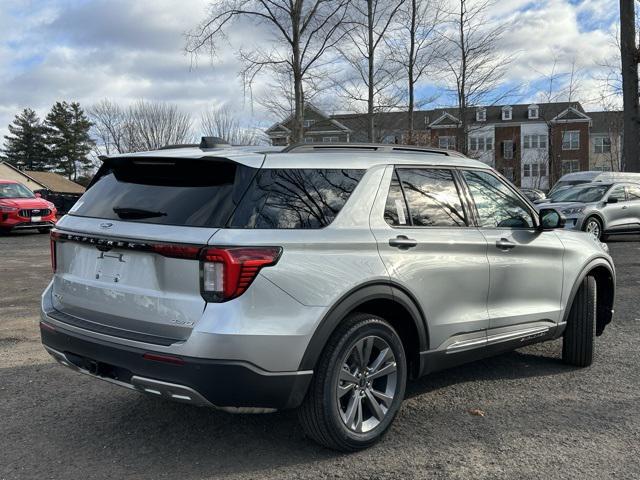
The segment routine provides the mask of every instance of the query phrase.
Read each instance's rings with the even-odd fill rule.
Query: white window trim
[[[314,120],[309,119],[311,120],[303,120],[303,127],[305,128],[309,128],[315,124],[317,122]]]
[[[533,106],[533,105],[528,108],[528,118],[531,119],[539,119],[539,108],[537,105]]]
[[[604,154],[611,153],[612,149],[612,142],[610,137],[603,135],[598,136],[594,136],[593,140],[594,148],[594,153],[600,154]],[[607,150],[605,150],[605,140],[608,140]]]
[[[485,122],[486,120],[486,115],[487,113],[485,108],[481,108],[476,111],[476,121],[481,122]]]
[[[513,118],[512,113],[512,108],[510,107],[503,107],[502,112],[502,120],[512,120]]]
[[[340,141],[338,136],[331,136],[327,137],[322,137],[322,142],[325,143],[339,143],[339,141]]]

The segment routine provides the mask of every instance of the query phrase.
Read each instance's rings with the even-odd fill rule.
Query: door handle
[[[516,247],[516,244],[512,242],[505,238],[501,238],[501,239],[496,241],[496,247],[501,250],[506,251],[512,249]]]
[[[624,205],[626,206],[622,206],[622,210],[624,210],[628,208],[628,206]]]
[[[398,236],[389,240],[389,245],[401,249],[408,249],[417,246],[418,241],[411,239],[404,235],[398,235]]]

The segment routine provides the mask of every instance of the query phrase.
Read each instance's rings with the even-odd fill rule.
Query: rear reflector
[[[57,267],[57,257],[56,244],[56,240],[59,236],[59,234],[55,232],[51,231],[50,234],[50,247],[51,265],[53,273],[56,273]]]
[[[53,326],[41,321],[40,324],[41,329],[46,330],[51,332],[55,332],[57,331],[54,326]]]
[[[251,284],[261,269],[268,266],[275,265],[278,261],[282,252],[282,247],[226,247],[224,248],[212,248],[204,249],[202,253],[201,286],[203,298],[211,302],[219,302],[229,300],[243,294]]]
[[[158,354],[152,353],[143,353],[143,358],[147,360],[160,362],[172,364],[177,365],[184,365],[185,361],[182,358],[169,355]]]

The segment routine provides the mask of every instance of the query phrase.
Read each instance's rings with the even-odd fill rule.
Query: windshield
[[[611,185],[596,185],[598,186],[578,187],[569,188],[558,193],[551,198],[555,202],[576,202],[587,203],[600,201]]]
[[[551,194],[560,190],[564,191],[567,187],[568,187],[589,183],[589,180],[566,180],[564,181],[558,181],[551,190],[550,193]]]
[[[21,184],[6,183],[4,184],[0,184],[0,198],[33,198],[36,196],[28,188]]]

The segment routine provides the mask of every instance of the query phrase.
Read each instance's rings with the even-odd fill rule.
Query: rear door
[[[488,309],[490,317],[489,344],[494,340],[500,341],[535,330],[546,331],[560,320],[563,282],[563,245],[554,231],[538,231],[534,212],[524,200],[504,181],[491,171],[466,169],[461,172],[475,205],[479,230],[487,241],[490,270],[490,283],[488,301]]]
[[[200,292],[200,272],[199,251],[217,230],[226,223],[257,170],[234,162],[194,161],[175,159],[130,159],[117,161],[102,171],[102,176],[82,197],[67,216],[58,223],[54,232],[57,267],[53,280],[52,299],[55,310],[54,318],[85,329],[127,339],[160,344],[167,344],[186,339],[204,310],[205,304]]]
[[[465,208],[454,170],[448,168],[424,167],[388,167],[376,203],[380,208],[372,210],[371,225],[379,247],[379,252],[392,279],[401,283],[418,301],[428,322],[430,349],[455,349],[484,344],[489,321],[486,303],[488,291],[489,270],[486,241],[478,229],[471,225],[469,213]]]
[[[631,224],[631,229],[636,230],[640,229],[640,185],[629,184],[626,189],[627,193],[629,216]]]

